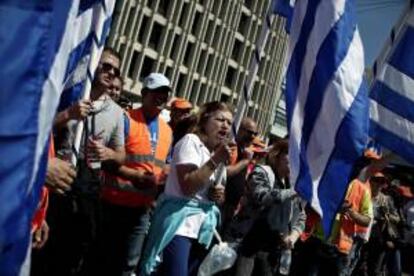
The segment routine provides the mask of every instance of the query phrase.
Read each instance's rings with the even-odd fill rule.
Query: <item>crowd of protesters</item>
[[[413,186],[396,184],[392,175],[385,172],[386,163],[380,157],[369,152],[356,167],[342,206],[337,214],[330,233],[324,233],[319,217],[298,195],[289,182],[288,139],[279,139],[267,146],[261,138],[256,122],[250,118],[243,119],[234,141],[230,140],[234,112],[226,103],[216,102],[205,103],[196,111],[190,102],[179,98],[169,101],[172,90],[169,79],[160,73],[152,73],[143,80],[142,101],[140,108],[121,108],[123,82],[120,72],[120,56],[113,50],[106,47],[101,58],[92,87],[90,100],[82,100],[62,110],[56,115],[51,142],[46,181],[32,227],[33,232],[31,266],[31,275],[197,275],[198,268],[216,240],[214,232],[219,232],[222,238],[237,251],[238,256],[232,267],[218,274],[223,275],[402,275],[403,270],[410,275],[414,275],[413,263],[408,259],[414,251],[414,205]],[[77,123],[84,120],[85,130],[82,136],[80,150],[76,153],[77,167],[73,167],[70,162],[73,153]],[[169,106],[170,121],[165,120],[161,112]],[[224,171],[223,182],[217,183],[219,171]]]

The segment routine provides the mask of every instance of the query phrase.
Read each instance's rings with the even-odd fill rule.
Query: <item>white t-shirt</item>
[[[207,148],[201,141],[197,135],[193,134],[187,134],[175,145],[171,165],[171,169],[166,182],[165,194],[177,197],[188,198],[183,193],[177,177],[176,165],[195,165],[198,169],[210,159],[211,155],[210,151]],[[177,231],[176,234],[177,235],[193,238],[197,238],[201,226],[205,218],[205,214],[201,213],[193,216],[187,217]],[[214,180],[217,173],[217,169],[212,175],[207,183],[205,183],[204,188],[196,193],[193,198],[202,201],[209,201],[207,195],[209,187],[214,184]]]

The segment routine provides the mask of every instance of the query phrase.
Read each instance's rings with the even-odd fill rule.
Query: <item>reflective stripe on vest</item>
[[[144,162],[150,163],[154,163],[154,165],[158,167],[163,168],[166,166],[166,162],[162,160],[158,159],[157,159],[152,155],[148,155],[128,154],[126,157],[126,163],[146,163]]]

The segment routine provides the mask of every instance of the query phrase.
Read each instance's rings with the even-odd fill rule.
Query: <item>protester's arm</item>
[[[104,146],[100,141],[96,141],[92,140],[91,142],[90,140],[90,147],[92,148],[94,153],[96,153],[97,158],[101,161],[112,161],[120,165],[124,163],[125,159],[125,148],[124,146],[120,146],[114,149]]]
[[[359,213],[351,208],[350,208],[344,213],[347,215],[357,224],[364,227],[368,227],[371,221],[371,217]]]
[[[227,145],[221,144],[217,149],[212,156],[209,161],[204,164],[200,167],[195,164],[177,164],[176,168],[178,180],[184,194],[188,196],[192,196],[200,190],[204,188],[205,184],[208,183],[210,177],[213,173],[217,167],[218,163],[223,163],[227,161],[230,155],[230,150]]]
[[[395,206],[392,198],[388,196],[387,197],[387,203],[389,208],[389,212],[387,216],[387,218],[390,222],[394,224],[398,224],[399,223],[401,219]]]
[[[139,189],[140,188],[144,189],[151,188],[155,188],[157,184],[157,181],[155,175],[151,174],[122,165],[118,168],[117,174],[122,177],[131,181],[135,187]]]
[[[253,198],[258,204],[262,204],[266,206],[269,206],[275,202],[282,202],[293,197],[297,194],[294,190],[288,189],[271,188],[268,177],[266,171],[259,166],[256,166],[253,171],[249,177],[248,181],[248,185],[253,194]],[[273,184],[276,185],[276,183]]]
[[[227,176],[230,177],[231,177],[238,174],[244,170],[248,165],[250,161],[249,159],[243,159],[241,160],[235,164],[234,165],[230,165],[226,167],[227,171]]]
[[[90,112],[92,109],[92,105],[90,101],[88,100],[82,100],[62,111],[57,114],[54,120],[54,127],[59,128],[60,128],[66,125],[66,123],[70,120],[82,120],[87,117]]]

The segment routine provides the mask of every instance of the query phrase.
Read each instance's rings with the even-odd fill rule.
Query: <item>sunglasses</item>
[[[259,133],[245,128],[241,128],[250,135],[253,136],[258,136]]]
[[[101,63],[100,66],[101,64],[101,69],[106,72],[113,70],[115,76],[118,77],[120,76],[120,69],[113,66],[112,64],[108,63]]]
[[[383,184],[387,183],[387,179],[383,177],[371,177],[371,181],[374,182],[378,183]]]

